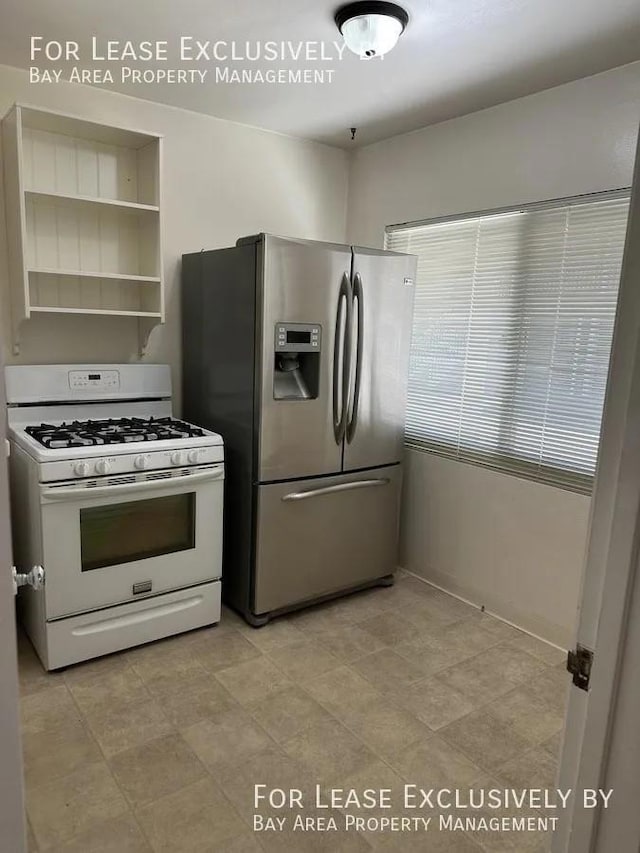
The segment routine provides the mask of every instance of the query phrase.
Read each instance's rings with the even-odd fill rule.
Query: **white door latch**
[[[30,585],[35,590],[39,590],[44,584],[45,573],[43,567],[39,565],[35,565],[28,573],[19,573],[14,565],[12,568],[13,590],[15,596],[19,587]]]

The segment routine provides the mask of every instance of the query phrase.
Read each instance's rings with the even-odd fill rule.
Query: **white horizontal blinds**
[[[426,225],[405,226],[389,230],[387,248],[417,254],[418,261],[409,384],[406,436],[409,443],[576,487],[586,486],[594,471],[627,219],[628,197],[609,197]]]

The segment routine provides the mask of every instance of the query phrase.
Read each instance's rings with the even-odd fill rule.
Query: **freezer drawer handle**
[[[282,497],[282,501],[297,501],[319,496],[340,492],[363,488],[383,486],[390,483],[390,478],[378,478],[372,479],[362,480],[330,486],[308,491],[290,493]]]

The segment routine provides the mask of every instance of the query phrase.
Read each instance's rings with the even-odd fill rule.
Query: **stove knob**
[[[183,464],[184,457],[182,451],[175,451],[171,453],[170,460],[173,465],[179,465]]]
[[[111,461],[104,459],[99,459],[96,464],[96,473],[101,474],[99,475],[104,475],[109,473],[111,469]]]
[[[80,477],[85,477],[89,472],[89,464],[85,461],[81,461],[74,464],[73,470],[76,475]]]
[[[148,462],[148,458],[143,455],[139,455],[134,461],[134,467],[137,469],[146,469]]]
[[[190,450],[187,455],[188,462],[192,464],[194,464],[198,462],[199,458],[199,454],[197,450]]]

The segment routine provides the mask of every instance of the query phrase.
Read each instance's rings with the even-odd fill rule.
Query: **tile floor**
[[[247,853],[251,851],[446,851],[460,853],[545,851],[549,840],[536,834],[394,833],[351,832],[253,834],[253,783],[283,788],[390,787],[401,792],[406,780],[424,787],[553,787],[567,686],[562,653],[404,574],[393,588],[368,591],[278,620],[256,631],[227,611],[221,624],[50,674],[44,673],[26,638],[20,641],[20,675],[30,851],[65,853]]]

